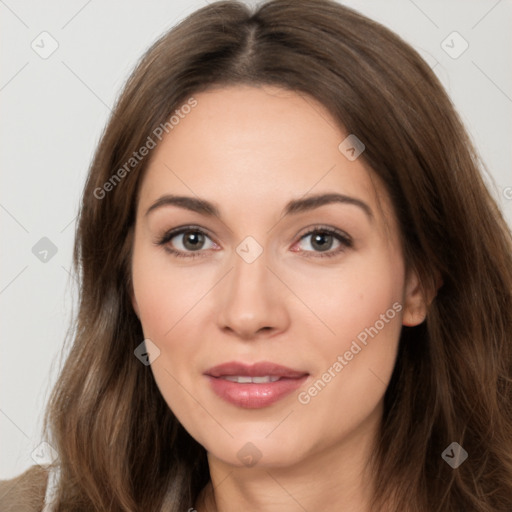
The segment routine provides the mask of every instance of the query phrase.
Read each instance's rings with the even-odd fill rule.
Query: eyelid
[[[316,224],[305,227],[295,236],[300,240],[306,236],[316,232],[325,232],[338,235],[346,241],[351,243],[353,242],[352,238],[349,234],[342,230],[331,226],[319,224]]]

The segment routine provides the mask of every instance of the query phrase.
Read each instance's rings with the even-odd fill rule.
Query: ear
[[[421,324],[426,318],[429,306],[437,293],[437,291],[442,284],[441,276],[437,274],[435,281],[435,288],[432,292],[428,292],[426,297],[422,290],[420,280],[415,270],[411,269],[408,273],[406,280],[404,294],[402,324],[405,326],[415,326]]]

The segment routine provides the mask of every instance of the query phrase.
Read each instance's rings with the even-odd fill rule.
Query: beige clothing
[[[45,497],[48,479],[48,472],[39,466],[33,466],[20,475],[10,480],[0,480],[0,512],[42,512],[44,507]]]

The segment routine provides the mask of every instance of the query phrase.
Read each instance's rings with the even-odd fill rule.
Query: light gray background
[[[115,99],[138,58],[149,45],[179,20],[205,4],[206,0],[128,1],[75,0],[71,1],[0,0],[1,52],[0,98],[1,102],[1,158],[0,219],[2,230],[0,289],[1,324],[0,391],[0,479],[11,478],[34,464],[30,454],[39,443],[42,413],[50,389],[55,381],[64,338],[76,299],[75,282],[70,274],[75,218],[81,191],[92,155]],[[512,220],[511,130],[512,126],[512,0],[351,0],[343,2],[391,28],[416,48],[433,68],[450,94],[491,174],[488,180],[510,224]],[[440,45],[454,30],[469,43],[469,48],[457,59],[451,58]],[[49,237],[58,252],[44,263],[33,254],[32,247],[43,237]],[[58,42],[58,49],[45,60],[31,48],[32,43],[49,48],[49,40],[41,41],[43,30]],[[460,41],[446,43],[458,50]]]

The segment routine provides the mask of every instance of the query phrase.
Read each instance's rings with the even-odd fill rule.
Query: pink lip
[[[273,363],[267,362],[261,362],[251,365],[235,362],[229,362],[211,368],[204,373],[208,379],[213,391],[220,397],[236,406],[246,408],[261,408],[271,405],[292,392],[303,384],[309,374],[305,372],[296,370]],[[225,376],[250,376],[254,377],[269,376],[281,377],[278,381],[265,383],[246,383],[242,384],[222,379]]]
[[[213,377],[230,376],[251,376],[255,377],[264,376],[276,376],[290,378],[298,378],[308,374],[307,372],[295,370],[275,363],[267,362],[260,362],[248,365],[240,362],[233,361],[231,362],[224,363],[211,368],[204,373]]]

